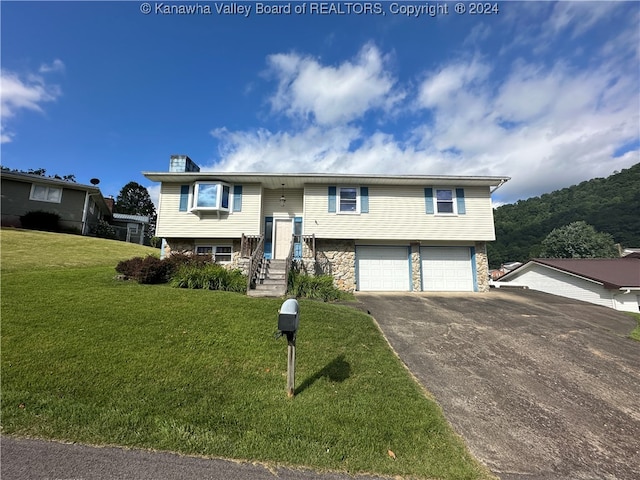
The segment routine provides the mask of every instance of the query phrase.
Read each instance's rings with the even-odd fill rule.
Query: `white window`
[[[196,247],[196,255],[211,255],[214,262],[219,263],[230,263],[232,259],[232,246],[219,246],[201,245]]]
[[[192,210],[221,210],[228,211],[229,209],[230,197],[230,186],[220,183],[196,182],[194,189],[193,203]]]
[[[196,254],[199,255],[212,255],[213,253],[213,247],[211,246],[196,246]]]
[[[454,190],[450,189],[436,189],[435,193],[436,207],[436,214],[456,214],[455,207],[455,201]]]
[[[214,261],[217,263],[230,263],[232,259],[232,246],[216,246],[214,254]]]
[[[338,190],[338,212],[341,213],[353,213],[351,214],[359,213],[359,200],[358,189],[355,187],[339,187]]]
[[[54,203],[60,203],[62,195],[62,188],[32,184],[30,195],[30,200],[40,201]]]
[[[95,202],[91,199],[90,198],[89,211],[92,214],[96,213],[95,212],[95,206],[96,206]]]

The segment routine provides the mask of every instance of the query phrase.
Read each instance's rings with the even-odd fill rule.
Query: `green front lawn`
[[[628,313],[635,318],[637,322],[637,326],[633,329],[629,336],[632,340],[640,341],[640,314],[636,313]]]
[[[296,397],[289,400],[286,395],[286,340],[273,338],[281,299],[255,299],[236,293],[174,289],[166,285],[154,286],[115,281],[113,266],[123,251],[109,252],[113,242],[85,238],[87,252],[76,252],[48,234],[2,230],[2,432],[6,434],[175,451],[181,453],[252,460],[322,469],[448,479],[490,478],[488,472],[474,460],[446,422],[439,407],[422,392],[391,351],[370,318],[352,308],[301,300],[301,323],[297,350]],[[35,252],[51,250],[42,263],[25,265],[20,249]],[[38,242],[51,239],[46,247]]]

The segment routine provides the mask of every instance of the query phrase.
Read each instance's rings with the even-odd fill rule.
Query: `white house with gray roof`
[[[510,178],[491,176],[388,175],[201,172],[186,155],[173,155],[169,172],[143,172],[146,178],[161,183],[156,230],[156,235],[165,239],[166,253],[181,251],[212,254],[216,261],[234,266],[243,264],[243,259],[253,258],[267,264],[273,261],[298,259],[309,272],[323,272],[333,275],[337,287],[348,291],[485,291],[489,288],[486,243],[495,240],[491,193]]]

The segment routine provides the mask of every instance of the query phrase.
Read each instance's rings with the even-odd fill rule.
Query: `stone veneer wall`
[[[169,256],[173,253],[193,253],[195,249],[195,241],[192,239],[179,239],[172,238],[168,239],[165,239],[165,255]]]
[[[420,291],[422,286],[421,275],[421,263],[420,246],[420,242],[416,243],[411,243],[411,266],[412,270],[411,274],[412,282],[412,291]]]
[[[334,240],[316,239],[316,258],[315,273],[331,274],[334,278],[334,285],[341,290],[349,292],[354,292],[356,287],[355,268],[355,242],[352,240]]]
[[[481,292],[485,292],[489,291],[489,270],[487,252],[485,242],[476,242],[475,245],[476,267],[478,291]]]
[[[164,252],[165,256],[169,256],[173,253],[194,253],[196,244],[195,239],[189,239],[171,238],[169,239],[165,239],[165,248]],[[242,260],[240,256],[241,244],[241,239],[234,239],[231,241],[232,245],[232,256],[231,263],[228,264],[229,268],[242,268]],[[220,243],[228,243],[228,241],[224,241],[220,242],[216,241],[212,241],[213,244]]]

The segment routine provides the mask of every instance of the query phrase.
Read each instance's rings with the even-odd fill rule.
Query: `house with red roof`
[[[501,283],[511,282],[531,289],[592,303],[623,311],[640,312],[640,253],[633,253],[622,258],[573,258],[569,259],[541,258],[533,259],[499,279]]]

